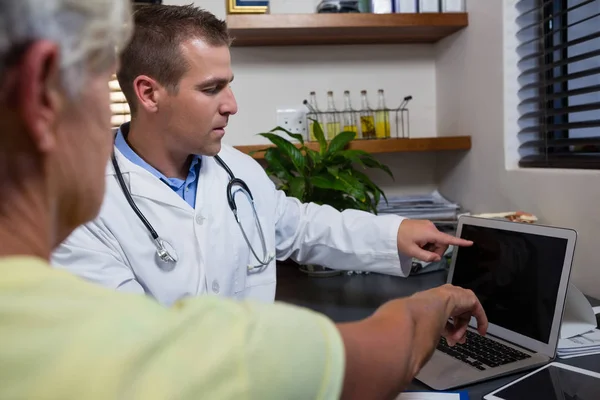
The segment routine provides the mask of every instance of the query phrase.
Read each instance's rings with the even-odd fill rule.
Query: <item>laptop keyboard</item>
[[[451,348],[444,337],[442,337],[437,347],[437,349],[461,361],[471,365],[480,370],[496,367],[531,357],[529,355],[473,332],[467,330],[467,338],[465,344],[457,344]]]

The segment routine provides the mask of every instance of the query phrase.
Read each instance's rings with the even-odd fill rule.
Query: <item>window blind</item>
[[[565,168],[581,168],[600,169],[600,0],[519,0],[516,5],[519,15],[516,22],[519,28],[517,33],[519,64],[519,149],[520,167]]]
[[[120,86],[116,77],[114,74],[109,82],[110,94],[111,118],[111,122],[112,128],[118,128],[122,124],[126,122],[130,121],[131,117],[130,113],[130,109],[125,97],[121,90]]]

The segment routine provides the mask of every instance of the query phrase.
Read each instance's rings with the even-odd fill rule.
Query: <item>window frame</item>
[[[538,46],[540,55],[538,59],[540,71],[537,79],[541,84],[538,90],[539,100],[539,110],[537,139],[520,139],[519,148],[537,148],[537,153],[524,155],[519,152],[518,161],[518,168],[574,169],[589,170],[600,169],[600,134],[587,137],[572,137],[573,131],[577,129],[577,121],[570,120],[571,113],[576,113],[582,110],[570,111],[569,95],[560,95],[569,92],[570,83],[577,77],[562,79],[569,76],[569,67],[573,64],[567,61],[572,47],[566,44],[563,48],[555,49],[563,44],[569,43],[569,16],[571,11],[591,3],[595,5],[595,0],[570,5],[569,0],[535,0],[536,20],[539,24]],[[595,89],[598,85],[590,84],[590,89]],[[595,14],[590,18],[596,18],[599,14]],[[551,66],[557,62],[561,65]],[[577,108],[579,104],[571,107]],[[519,92],[523,89],[521,85]]]

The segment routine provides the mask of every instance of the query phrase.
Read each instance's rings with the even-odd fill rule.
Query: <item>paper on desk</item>
[[[595,329],[587,333],[573,337],[565,339],[560,339],[558,345],[558,350],[574,350],[583,348],[587,348],[595,346],[600,350],[600,329]]]
[[[395,400],[458,400],[467,398],[463,395],[461,398],[461,393],[450,393],[428,392],[404,392],[399,395]]]
[[[560,358],[569,358],[600,353],[600,330],[596,329],[591,331],[574,337],[559,340],[557,352]]]
[[[414,219],[447,220],[456,220],[460,206],[443,197],[436,189],[431,193],[427,194],[396,196],[389,196],[387,202],[380,202],[377,209],[379,214],[395,214]]]
[[[590,331],[596,328],[597,324],[594,311],[589,302],[578,288],[569,283],[566,301],[560,331],[560,339],[564,339],[576,336]]]
[[[588,352],[578,353],[573,354],[558,356],[562,359],[566,359],[580,357],[595,355],[596,355],[600,354],[600,350],[592,352]]]

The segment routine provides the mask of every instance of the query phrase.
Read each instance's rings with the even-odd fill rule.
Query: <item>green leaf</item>
[[[336,156],[344,157],[344,158],[353,162],[357,162],[362,164],[361,157],[364,156],[368,156],[370,155],[366,151],[354,149],[350,149],[348,150],[344,150],[337,152]]]
[[[377,207],[380,202],[381,196],[383,195],[385,199],[385,197],[384,193],[380,191],[377,191],[373,193],[373,197],[372,201],[373,207],[372,205],[372,210],[375,214],[379,213],[377,211]],[[386,205],[387,203],[387,197],[386,199]]]
[[[345,187],[341,181],[339,181],[334,177],[330,175],[317,175],[319,176],[314,176],[309,179],[312,185],[318,188],[325,189],[337,190],[338,191],[345,192]]]
[[[345,200],[346,204],[345,208],[349,208],[361,210],[366,211],[370,211],[370,207],[368,203],[369,202],[361,202],[357,201],[353,198],[347,197]]]
[[[366,188],[364,184],[354,177],[348,172],[344,171],[340,171],[337,180],[341,181],[346,188],[347,193],[361,202],[366,202]]]
[[[356,170],[352,170],[352,174],[356,177],[368,187],[373,193],[374,198],[375,206],[379,203],[381,195],[385,200],[387,204],[387,199],[382,189],[377,185],[365,174]]]
[[[327,170],[333,177],[338,178],[339,174],[339,167],[335,166],[331,166],[333,167],[327,167]]]
[[[270,132],[280,131],[284,132],[291,137],[297,140],[302,144],[300,145],[304,145],[304,139],[302,135],[293,133],[280,126],[276,126],[278,127],[272,129]]]
[[[317,120],[313,119],[310,120],[313,121],[313,131],[314,135],[318,142],[320,147],[320,153],[323,157],[326,153],[327,149],[327,141],[326,141],[324,133],[320,124]]]
[[[290,181],[289,192],[288,194],[293,197],[297,198],[301,201],[305,201],[304,200],[306,189],[306,182],[304,177],[295,177]]]
[[[305,160],[303,155],[297,147],[293,144],[284,138],[276,134],[270,133],[262,133],[258,134],[268,139],[280,149],[283,153],[286,156],[290,159],[296,168],[299,173],[303,172],[305,165]]]
[[[280,152],[278,148],[270,148],[265,151],[264,157],[268,165],[268,169],[278,178],[286,181],[291,180],[293,176],[286,167],[282,161]]]
[[[394,177],[389,167],[381,163],[375,159],[370,155],[366,155],[361,157],[361,160],[364,165],[370,168],[375,168],[380,169],[384,171],[393,179],[394,179]]]
[[[285,155],[284,154],[278,147],[271,147],[271,150],[268,150],[275,156],[273,157],[277,157],[286,170],[291,174],[295,172],[295,167],[290,158]]]
[[[347,167],[345,168],[354,169],[351,163],[355,163],[359,165],[364,168],[368,168],[363,162],[361,157],[365,156],[369,157],[369,153],[361,150],[352,150],[345,150],[339,151],[333,156],[327,160],[334,164],[344,165]]]
[[[341,156],[364,167],[381,169],[387,173],[390,177],[394,178],[390,168],[376,160],[371,154],[367,152],[362,150],[351,149],[349,150],[344,150],[337,153],[337,156]]]
[[[309,148],[306,148],[306,152],[310,159],[312,160],[313,166],[317,166],[322,162],[322,158],[319,152],[313,150]]]
[[[254,154],[267,151],[267,150],[271,148],[269,147],[261,149],[257,150],[254,150],[249,152],[248,155],[253,156]]]
[[[330,141],[328,151],[329,154],[333,154],[341,150],[351,141],[355,138],[356,134],[357,133],[349,131],[345,131],[338,134]]]
[[[341,171],[335,175],[331,173],[317,176],[311,178],[311,182],[314,186],[325,189],[331,189],[343,192],[353,197],[362,202],[366,201],[366,186],[345,171]]]

